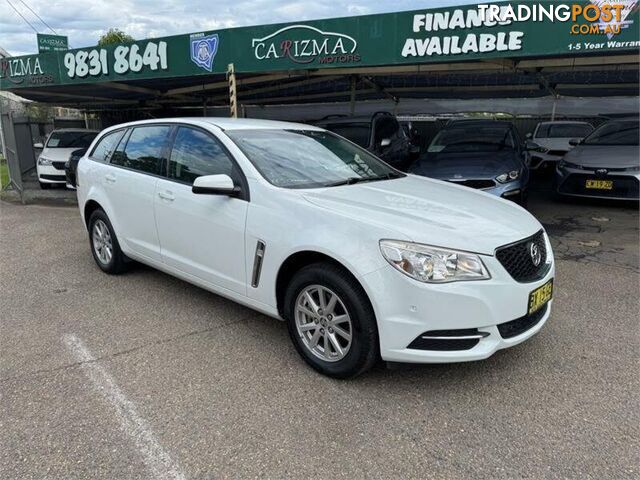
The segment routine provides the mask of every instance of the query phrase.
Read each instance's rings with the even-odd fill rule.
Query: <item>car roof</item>
[[[564,120],[562,121],[547,121],[539,122],[539,125],[547,125],[566,124],[570,124],[574,125],[575,124],[592,126],[591,123],[583,121],[576,121]]]
[[[388,112],[376,112],[375,114],[369,115],[355,115],[351,116],[347,115],[329,116],[313,122],[313,124],[318,125],[326,125],[360,123],[371,123],[373,119],[379,116],[383,116],[387,117],[396,118],[395,116]]]
[[[174,117],[170,118],[161,118],[150,120],[145,120],[125,123],[112,126],[118,128],[145,125],[168,123],[183,123],[198,126],[212,125],[226,131],[258,129],[275,129],[314,130],[321,131],[322,129],[314,126],[298,123],[258,119],[216,117]]]
[[[464,126],[474,125],[481,126],[485,125],[490,126],[495,126],[507,128],[512,127],[513,123],[509,121],[505,120],[479,119],[457,119],[453,120],[449,120],[442,129],[465,125]]]
[[[63,132],[61,133],[68,132],[82,132],[93,133],[97,133],[100,131],[98,130],[93,129],[77,128],[58,128],[60,129],[55,129],[50,133],[54,133]]]

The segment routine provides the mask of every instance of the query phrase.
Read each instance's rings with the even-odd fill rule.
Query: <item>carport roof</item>
[[[258,105],[336,101],[415,98],[490,98],[509,97],[638,95],[639,35],[637,9],[629,13],[619,34],[610,39],[605,34],[571,35],[569,22],[514,22],[503,25],[492,25],[477,17],[477,6],[467,6],[228,29],[137,41],[129,44],[79,49],[0,60],[0,89],[11,91],[31,100],[92,110],[227,105],[229,100],[228,64],[234,64],[239,102]],[[459,16],[467,25],[452,22]]]

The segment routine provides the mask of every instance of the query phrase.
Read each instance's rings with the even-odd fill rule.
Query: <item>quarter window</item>
[[[138,127],[133,129],[125,146],[124,151],[120,152],[122,149],[112,158],[111,163],[142,172],[158,175],[162,175],[163,152],[171,127],[167,126],[146,126],[144,127]]]
[[[120,141],[125,131],[126,130],[120,130],[108,134],[103,137],[98,143],[90,156],[93,159],[102,162],[106,162],[111,154],[115,149]]]
[[[191,185],[197,177],[207,175],[225,174],[235,179],[234,170],[234,164],[218,141],[204,132],[192,128],[180,127],[177,133],[169,160],[168,177]]]

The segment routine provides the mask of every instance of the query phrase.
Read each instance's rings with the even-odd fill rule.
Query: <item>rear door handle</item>
[[[115,175],[110,174],[106,174],[108,175],[105,175],[105,180],[109,183],[114,183],[116,182],[116,178]]]
[[[170,192],[158,192],[158,195],[161,199],[169,201],[173,201],[175,199],[174,195]]]

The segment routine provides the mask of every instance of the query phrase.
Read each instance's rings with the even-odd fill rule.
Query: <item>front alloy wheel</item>
[[[318,262],[304,267],[294,274],[286,289],[283,301],[283,312],[291,339],[297,351],[308,364],[321,373],[337,378],[352,378],[370,369],[379,358],[379,344],[376,320],[372,306],[364,290],[356,278],[347,270],[333,263],[327,262]]]
[[[306,348],[314,355],[327,362],[335,362],[344,358],[349,351],[352,342],[353,330],[350,316],[344,304],[337,294],[322,285],[311,285],[301,291],[297,298],[295,311],[297,332]]]

